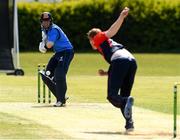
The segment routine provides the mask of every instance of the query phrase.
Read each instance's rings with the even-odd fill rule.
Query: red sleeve
[[[100,32],[94,36],[93,40],[93,44],[98,48],[100,45],[102,43],[107,40],[108,40],[108,38],[105,33],[106,32]]]

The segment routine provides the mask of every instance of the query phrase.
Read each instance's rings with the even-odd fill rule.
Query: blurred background
[[[130,8],[130,13],[124,24],[118,33],[113,39],[123,44],[130,50],[134,52],[149,53],[180,53],[180,48],[179,46],[180,42],[180,38],[179,34],[180,30],[180,1],[178,0],[134,0],[133,1],[129,0],[25,0],[18,0],[18,11],[20,43],[20,51],[38,51],[37,48],[39,42],[41,38],[40,24],[39,21],[40,15],[43,11],[47,11],[51,12],[55,23],[59,25],[69,37],[74,46],[76,51],[86,52],[91,50],[89,43],[86,37],[86,33],[93,27],[97,27],[103,30],[107,30],[111,24],[115,21],[119,14],[122,9],[126,6]]]

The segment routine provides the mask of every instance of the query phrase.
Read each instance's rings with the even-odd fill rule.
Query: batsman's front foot
[[[57,107],[65,107],[66,106],[66,102],[69,98],[70,97],[65,97],[65,102],[58,101],[52,106]]]
[[[134,98],[130,96],[127,98],[127,100],[124,110],[124,115],[126,119],[128,119],[132,117],[132,107],[134,102]]]
[[[58,101],[52,106],[57,107],[64,107],[65,105],[65,104],[59,101]]]

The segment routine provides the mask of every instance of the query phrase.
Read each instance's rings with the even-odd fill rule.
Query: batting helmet
[[[51,15],[51,13],[47,12],[43,12],[41,15],[40,21],[42,24],[42,21],[50,21],[52,24],[53,19]]]

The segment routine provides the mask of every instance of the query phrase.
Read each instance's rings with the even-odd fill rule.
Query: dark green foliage
[[[128,1],[120,0],[79,0],[75,1],[64,2],[53,4],[31,3],[19,3],[18,7],[19,17],[20,51],[31,51],[38,50],[38,46],[41,39],[40,23],[39,20],[41,12],[48,11],[52,13],[54,19],[54,23],[60,26],[67,35],[74,46],[75,50],[82,51],[86,51],[91,49],[86,34],[91,28],[96,27],[100,28],[103,30],[107,30],[111,25],[115,21],[119,15],[123,7],[127,6],[131,9],[128,17],[120,30],[117,34],[113,39],[125,45],[129,49],[135,52],[180,52],[180,46],[179,48],[180,40],[180,1],[172,2],[169,0],[126,0]]]

